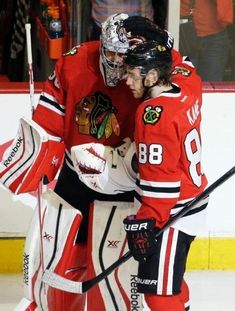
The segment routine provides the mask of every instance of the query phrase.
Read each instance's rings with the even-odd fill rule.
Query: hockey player
[[[129,247],[135,259],[139,261],[138,280],[138,290],[145,294],[145,298],[149,307],[152,311],[183,311],[185,307],[181,299],[180,291],[186,264],[186,260],[190,245],[202,224],[208,199],[203,201],[174,225],[163,233],[156,241],[153,234],[165,224],[170,217],[196,196],[201,193],[207,184],[207,180],[201,168],[201,137],[200,133],[201,111],[201,93],[194,93],[183,83],[179,86],[173,83],[171,74],[172,60],[170,51],[164,46],[153,41],[139,44],[134,50],[130,49],[125,60],[127,67],[127,83],[135,98],[142,99],[142,103],[138,106],[135,117],[135,131],[134,138],[136,146],[138,163],[138,172],[136,192],[136,203],[139,207],[137,214],[128,217],[123,221],[127,235]]]
[[[146,39],[146,36],[157,35],[155,31],[156,26],[147,19],[136,17],[128,18],[127,14],[117,14],[109,18],[102,26],[101,42],[87,42],[76,47],[67,53],[58,61],[54,72],[45,83],[36,109],[32,119],[43,128],[53,139],[63,139],[66,149],[64,162],[54,191],[67,202],[82,212],[83,218],[76,240],[76,270],[70,278],[82,279],[86,278],[86,249],[89,207],[94,200],[107,201],[133,201],[133,192],[129,191],[115,195],[100,194],[87,188],[78,178],[71,161],[70,150],[75,145],[91,142],[99,142],[105,145],[116,145],[121,143],[126,136],[133,140],[134,124],[134,113],[139,100],[134,100],[131,93],[122,78],[124,73],[123,56],[131,44],[135,44]],[[84,295],[74,295],[50,289],[48,304],[49,310],[84,310],[85,302]],[[87,306],[88,311],[101,310],[101,306],[98,306],[96,296],[91,299],[88,295]],[[166,43],[172,46],[171,38],[168,33],[164,32]],[[134,103],[131,107],[128,102]]]

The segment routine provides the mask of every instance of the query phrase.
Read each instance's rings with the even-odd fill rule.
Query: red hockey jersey
[[[45,129],[49,134],[60,137],[64,140],[66,147],[69,152],[72,146],[85,143],[94,142],[98,142],[107,145],[113,145],[119,142],[124,138],[128,136],[133,139],[135,110],[137,105],[124,81],[122,81],[115,87],[109,87],[105,86],[99,67],[99,42],[86,42],[80,46],[74,48],[59,60],[56,65],[55,71],[45,83],[38,105],[34,114],[33,119]]]
[[[158,227],[162,227],[167,221],[171,215],[178,211],[182,204],[192,199],[197,195],[201,193],[207,184],[207,180],[201,169],[201,137],[200,133],[201,111],[201,96],[196,96],[196,90],[201,88],[197,84],[198,76],[195,80],[191,78],[191,82],[195,82],[195,86],[194,93],[190,91],[187,83],[181,83],[180,86],[174,85],[171,91],[161,93],[158,97],[147,100],[140,104],[136,112],[135,126],[135,138],[139,169],[139,175],[137,181],[136,197],[140,207],[137,216],[139,218],[145,218],[152,217],[156,219]]]

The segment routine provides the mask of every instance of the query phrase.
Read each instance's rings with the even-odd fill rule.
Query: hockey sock
[[[185,311],[189,311],[190,309],[190,304],[189,289],[187,284],[184,279],[181,286],[181,293],[178,295],[180,299],[184,304],[185,308]]]
[[[147,304],[151,311],[185,311],[184,303],[180,300],[179,295],[163,296],[151,294],[145,294],[145,299]]]

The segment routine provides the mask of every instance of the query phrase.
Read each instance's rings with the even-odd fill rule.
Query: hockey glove
[[[155,235],[157,228],[155,228],[155,219],[136,219],[135,215],[131,215],[124,219],[123,224],[124,222],[124,228],[127,233],[128,246],[135,260],[141,262],[145,262],[146,258],[152,255],[156,252],[157,247],[157,243],[155,239]]]

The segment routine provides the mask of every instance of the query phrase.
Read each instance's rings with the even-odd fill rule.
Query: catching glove
[[[128,246],[135,260],[141,262],[145,262],[146,258],[152,255],[156,252],[157,247],[157,243],[155,237],[156,232],[157,228],[155,228],[155,219],[136,219],[135,215],[131,215],[124,219],[123,224],[124,222],[124,228],[127,233]]]

